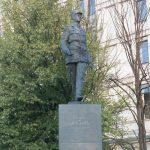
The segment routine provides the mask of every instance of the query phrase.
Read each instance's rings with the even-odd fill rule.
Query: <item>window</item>
[[[148,41],[146,40],[141,43],[140,52],[141,59],[141,63],[144,64],[149,62],[149,58],[148,47]]]
[[[89,12],[90,16],[95,14],[95,0],[89,0]]]
[[[150,86],[148,84],[144,84],[141,86],[142,94],[149,93],[150,93]]]
[[[138,5],[138,11],[139,15],[138,13],[139,17],[139,20],[142,21],[146,21],[147,19],[147,10],[148,12],[147,7],[146,0],[139,0],[137,1]]]
[[[80,0],[80,8],[82,11],[83,13],[84,11],[84,0]]]
[[[150,86],[147,84],[145,84],[141,86],[143,95],[144,95],[144,100],[145,108],[144,112],[145,114],[145,118],[150,119]]]

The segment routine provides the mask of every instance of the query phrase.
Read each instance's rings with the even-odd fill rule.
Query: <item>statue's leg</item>
[[[84,81],[85,73],[87,68],[87,64],[85,63],[77,63],[76,79],[76,95],[75,93],[76,100],[80,99],[82,97],[82,93]]]
[[[75,89],[76,85],[76,71],[77,63],[69,63],[68,65],[67,63],[67,67],[69,72],[69,79],[71,83],[72,87],[73,98],[75,99],[75,93],[76,87]]]

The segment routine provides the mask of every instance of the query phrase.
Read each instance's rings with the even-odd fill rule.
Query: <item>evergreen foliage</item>
[[[14,1],[8,0],[3,2],[3,35],[0,40],[0,81],[1,85],[0,90],[0,138],[1,136],[0,145],[0,149],[22,150],[27,149],[35,150],[40,149],[49,149],[53,150],[58,149],[58,123],[57,112],[58,104],[67,102],[70,98],[70,86],[66,78],[66,71],[59,45],[62,30],[67,21],[66,13],[70,11],[65,5],[62,9],[56,0],[48,0],[38,1],[34,0],[26,1]]]

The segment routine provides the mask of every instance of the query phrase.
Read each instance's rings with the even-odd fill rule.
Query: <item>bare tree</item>
[[[126,103],[134,118],[138,126],[138,137],[139,149],[142,150],[147,150],[146,140],[145,117],[144,112],[145,114],[145,106],[142,94],[142,88],[141,88],[143,83],[148,83],[146,84],[150,85],[148,72],[147,70],[147,66],[143,65],[142,62],[140,54],[141,54],[141,44],[143,41],[143,37],[146,36],[145,31],[145,25],[147,17],[149,13],[149,10],[146,4],[146,0],[141,1],[135,0],[127,0],[125,1],[121,0],[118,2],[116,4],[114,0],[112,3],[113,7],[110,8],[110,14],[114,25],[116,30],[116,35],[126,54],[127,59],[130,66],[131,67],[134,79],[133,84],[134,82],[134,87],[133,87],[126,83],[122,80],[120,80],[117,78],[111,78],[110,80],[126,94],[131,101],[132,101],[136,108],[136,112],[128,103]],[[130,10],[130,15],[134,17],[132,19],[130,23],[129,17],[129,12]],[[129,88],[131,92],[132,90],[132,95],[125,89]]]

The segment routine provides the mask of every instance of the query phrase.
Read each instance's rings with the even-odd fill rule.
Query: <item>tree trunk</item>
[[[146,131],[145,127],[144,112],[144,104],[141,93],[141,78],[140,76],[141,72],[141,68],[140,51],[140,40],[141,42],[140,30],[137,30],[136,33],[136,56],[135,71],[134,69],[135,73],[135,87],[137,103],[136,105],[137,113],[137,123],[139,132],[138,133],[139,150],[147,150],[146,139]]]
[[[137,104],[137,114],[138,118],[137,116],[138,126],[139,131],[138,136],[139,146],[139,150],[147,150],[146,139],[146,132],[145,127],[144,116],[143,101],[141,97],[139,97]]]

